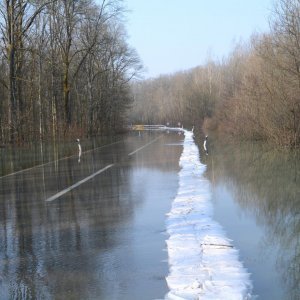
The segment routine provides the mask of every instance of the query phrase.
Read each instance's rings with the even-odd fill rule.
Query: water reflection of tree
[[[19,171],[23,169],[29,168],[46,163],[58,160],[62,160],[66,157],[72,156],[72,155],[76,156],[78,147],[73,139],[65,142],[41,143],[37,143],[27,144],[21,147],[19,146],[0,148],[0,176],[4,176],[11,173]],[[84,151],[92,151],[92,149],[104,147],[113,143],[121,142],[125,136],[115,135],[113,136],[104,136],[91,139],[82,140],[81,142],[84,148]]]
[[[108,172],[104,180],[94,180],[88,183],[85,193],[69,193],[63,201],[58,201],[50,205],[46,205],[41,181],[43,168],[40,168],[36,173],[29,176],[21,173],[17,176],[8,178],[0,183],[4,185],[5,197],[1,197],[0,206],[1,218],[0,255],[3,262],[1,269],[3,280],[1,286],[0,298],[15,299],[50,299],[49,295],[55,293],[54,299],[63,299],[67,289],[69,289],[68,296],[82,299],[89,294],[88,288],[95,287],[95,280],[88,271],[95,269],[95,251],[100,249],[113,247],[116,242],[113,228],[126,221],[132,212],[134,207],[127,209],[135,203],[121,201],[119,189],[113,182],[117,180],[126,193],[126,178],[128,170],[124,169]],[[68,181],[76,180],[76,172],[72,172],[68,169]],[[57,181],[53,178],[53,185],[57,186]],[[1,295],[6,290],[10,295]],[[92,255],[82,255],[87,252]],[[110,220],[106,220],[109,214]]]
[[[250,212],[256,216],[256,221],[266,228],[266,233],[265,242],[277,248],[277,269],[286,285],[289,295],[287,299],[296,299],[300,293],[300,183],[299,185],[300,171],[299,167],[300,161],[300,153],[291,152],[287,150],[277,151],[267,146],[257,144],[259,143],[234,145],[231,143],[222,143],[216,140],[213,144],[213,153],[208,157],[201,156],[207,165],[207,170],[206,174],[213,183],[225,182],[230,185],[235,194],[235,199],[244,210]]]
[[[130,198],[129,184],[128,180],[131,170],[128,166],[128,154],[133,149],[128,149],[122,144],[117,144],[113,152],[105,147],[103,151],[90,152],[83,155],[82,161],[79,165],[76,157],[40,167],[25,173],[19,173],[14,176],[5,177],[0,180],[0,277],[0,299],[101,299],[102,288],[99,283],[107,281],[107,275],[114,279],[118,276],[111,266],[105,266],[106,253],[112,249],[117,248],[119,243],[118,234],[132,216],[138,203]],[[174,168],[174,161],[178,161],[183,147],[165,147],[164,144],[169,142],[168,138],[162,140],[156,151],[151,150],[149,156],[156,161],[155,166],[163,172]],[[71,191],[58,200],[51,203],[46,203],[45,199],[50,196],[102,168],[110,162],[120,163],[121,167],[109,169],[102,175],[87,182],[80,189]],[[141,143],[133,146],[135,150],[147,141],[146,137]],[[130,162],[139,165],[139,160],[135,156]],[[144,152],[139,154],[147,159]]]

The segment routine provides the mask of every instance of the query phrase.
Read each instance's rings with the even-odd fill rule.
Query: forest
[[[237,43],[227,57],[220,59],[208,59],[204,65],[188,70],[132,83],[132,89],[134,96],[134,103],[130,116],[133,123],[168,124],[176,127],[179,122],[186,128],[199,128],[207,132],[212,130],[241,139],[256,140],[261,140],[276,144],[280,146],[298,147],[300,140],[300,0],[278,0],[274,4],[270,18],[270,27],[268,32],[253,34],[249,41]]]
[[[11,143],[21,143],[40,140],[60,140],[66,137],[79,136],[93,136],[104,132],[117,130],[124,124],[126,113],[132,101],[129,82],[139,71],[141,64],[136,51],[128,45],[124,21],[125,10],[122,0],[102,0],[98,1],[88,0],[1,0],[0,5],[0,56],[1,71],[0,76],[0,145]]]
[[[125,26],[127,14],[123,0],[25,0],[0,0],[0,66],[0,145],[70,138],[83,136],[88,137],[120,131],[128,124],[169,124],[177,127],[179,122],[186,128],[201,128],[204,132],[213,131],[241,138],[268,141],[279,145],[299,147],[300,138],[300,0],[277,0],[274,4],[270,18],[269,32],[253,34],[249,40],[237,43],[227,57],[215,59],[210,58],[203,64],[192,69],[148,79],[139,79],[144,67],[135,49],[129,45]]]

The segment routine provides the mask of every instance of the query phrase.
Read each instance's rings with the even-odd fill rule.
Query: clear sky
[[[167,74],[189,69],[205,63],[209,57],[215,59],[220,59],[227,56],[237,41],[242,40],[247,41],[253,32],[266,32],[269,28],[268,22],[272,7],[273,0],[124,0],[124,4],[129,11],[127,15],[127,32],[129,36],[129,44],[136,49],[146,69],[145,78],[155,77],[161,74]]]

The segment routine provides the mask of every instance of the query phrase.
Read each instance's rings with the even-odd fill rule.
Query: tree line
[[[214,130],[248,139],[258,139],[272,142],[281,145],[298,146],[300,141],[300,0],[278,0],[274,5],[270,20],[270,30],[266,33],[254,34],[249,41],[237,44],[229,55],[221,60],[208,60],[206,64],[190,70],[143,81],[132,83],[132,89],[135,101],[131,114],[132,122],[172,124],[177,125],[179,121],[186,127],[202,127],[206,130]]]
[[[129,82],[140,70],[141,64],[136,51],[128,45],[124,22],[125,9],[122,0],[100,0],[96,3],[92,0],[0,0],[0,65],[1,69],[0,78],[0,142],[4,144],[10,142],[15,143],[48,138],[57,139],[76,134],[76,136],[85,135],[91,136],[109,130],[117,130],[125,121],[127,109],[132,101]]]

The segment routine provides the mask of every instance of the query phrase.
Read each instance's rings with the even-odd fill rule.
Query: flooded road
[[[185,224],[184,231],[190,238],[190,229],[203,228],[196,232],[206,239],[216,221],[225,231],[227,237],[232,240],[224,252],[236,248],[243,266],[250,274],[253,299],[299,300],[300,291],[299,278],[300,256],[300,190],[299,186],[300,162],[299,152],[279,151],[258,143],[234,143],[209,137],[207,145],[208,155],[203,151],[203,139],[198,139],[201,164],[184,170],[193,160],[190,151],[193,147],[193,142],[185,141],[188,157],[182,157],[184,136],[177,133],[145,132],[141,134],[132,132],[126,136],[86,141],[81,141],[82,155],[78,158],[78,147],[75,141],[62,147],[31,147],[10,151],[1,148],[0,208],[0,299],[129,299],[163,299],[169,291],[165,280],[170,274],[166,244],[166,214]],[[181,206],[182,194],[178,193],[180,187],[188,190],[189,195],[184,203],[189,204],[206,199],[208,207],[212,204],[213,212],[212,219],[205,217],[210,222],[203,227],[200,223],[205,220],[203,211],[199,211],[200,217],[188,207]],[[203,243],[198,247],[207,251],[206,258],[211,254]],[[201,277],[215,273],[216,269],[213,267]],[[180,266],[190,260],[172,261]],[[201,168],[204,178],[196,176]],[[228,256],[221,257],[231,266]],[[181,207],[173,205],[177,197]],[[179,167],[179,159],[186,161]],[[195,180],[194,187],[188,187]],[[191,195],[199,190],[200,194]],[[203,266],[198,262],[195,266]]]
[[[168,268],[166,248],[165,215],[169,210],[178,188],[178,163],[182,150],[181,142],[184,137],[176,134],[146,133],[141,134],[133,133],[118,139],[99,142],[81,142],[82,154],[79,162],[76,143],[70,143],[64,153],[50,149],[30,148],[9,153],[1,149],[0,208],[0,299],[163,299],[168,290],[165,279],[168,273]],[[63,159],[61,153],[69,157]]]
[[[251,278],[253,285],[253,294],[260,300],[293,300],[300,299],[300,155],[299,151],[275,150],[271,147],[257,143],[234,143],[230,141],[209,137],[209,156],[202,152],[201,162],[207,165],[206,176],[211,181],[212,198],[214,209],[214,217],[223,227],[227,233],[227,236],[233,240],[233,245],[239,250],[241,259],[244,265],[251,274]]]

